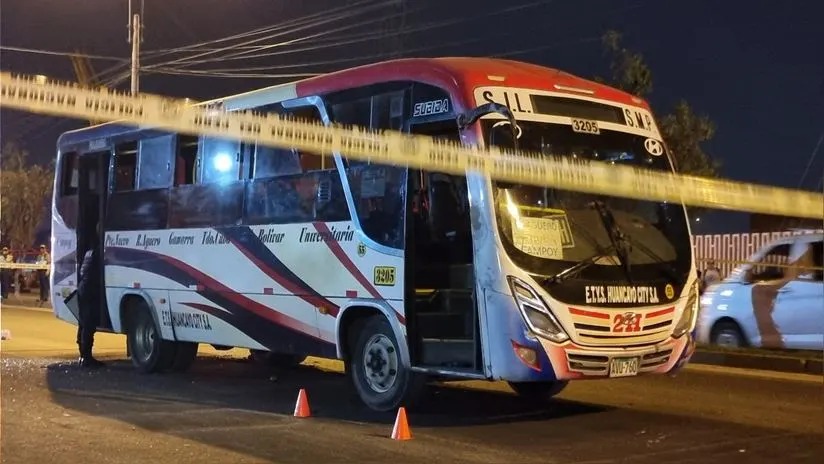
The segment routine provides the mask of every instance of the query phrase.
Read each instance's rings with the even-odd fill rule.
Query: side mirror
[[[456,121],[460,129],[464,129],[475,122],[482,117],[488,114],[494,113],[498,113],[506,117],[509,123],[512,132],[513,148],[518,151],[517,141],[521,133],[521,129],[517,124],[514,116],[507,106],[496,103],[488,103],[479,106],[467,112],[458,115]]]
[[[458,115],[456,121],[460,129],[464,129],[472,124],[485,115],[493,113],[498,113],[506,117],[509,124],[509,128],[511,132],[512,147],[516,152],[518,149],[518,140],[521,136],[522,130],[517,124],[514,116],[507,106],[496,103],[489,103],[479,106],[467,112]],[[495,140],[495,135],[496,131],[494,128],[489,135],[489,145],[496,145]],[[503,188],[511,188],[516,184],[500,182],[499,186]]]

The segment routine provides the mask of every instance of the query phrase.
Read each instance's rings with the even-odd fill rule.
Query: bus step
[[[423,339],[422,344],[422,354],[421,358],[422,364],[429,366],[447,367],[454,368],[472,368],[475,364],[475,344],[473,340],[448,339]]]

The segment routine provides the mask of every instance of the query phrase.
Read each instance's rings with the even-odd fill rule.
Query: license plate
[[[634,376],[638,374],[640,359],[636,356],[631,358],[615,358],[611,359],[609,377],[623,377]]]

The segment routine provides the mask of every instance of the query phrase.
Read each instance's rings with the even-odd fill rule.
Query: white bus
[[[65,133],[59,138],[52,225],[53,271],[51,275],[56,317],[77,323],[62,299],[76,288],[79,259],[90,246],[104,253],[104,271],[96,278],[105,289],[98,330],[125,334],[133,363],[145,372],[187,369],[201,344],[271,353],[272,362],[296,363],[308,356],[342,359],[361,400],[372,409],[389,410],[411,402],[428,378],[506,380],[517,393],[536,398],[551,398],[571,380],[676,372],[691,357],[698,296],[688,220],[684,205],[610,197],[500,182],[476,173],[460,176],[348,159],[345,152],[330,156],[110,123]],[[471,146],[488,144],[575,157],[583,163],[619,163],[672,172],[671,160],[647,103],[623,92],[552,69],[514,61],[478,58],[392,60],[210,101],[228,110],[250,109],[321,121],[449,138]],[[99,220],[105,236],[91,244],[89,238]]]

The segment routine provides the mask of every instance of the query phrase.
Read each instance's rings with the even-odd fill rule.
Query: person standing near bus
[[[8,295],[13,279],[13,270],[11,269],[4,268],[0,270],[0,291],[3,300],[7,299]],[[14,262],[14,257],[10,252],[8,247],[2,247],[2,255],[0,258],[4,262],[10,264]]]
[[[48,279],[49,275],[49,269],[38,269],[37,271],[39,283],[40,295],[39,302],[41,305],[47,303],[49,296],[49,283]],[[38,256],[35,264],[48,266],[50,263],[50,255],[45,244],[41,244]]]
[[[715,260],[709,259],[707,267],[703,274],[703,283],[705,289],[713,284],[722,281],[721,271],[717,266]]]
[[[103,363],[93,357],[92,352],[94,337],[99,319],[101,293],[99,282],[95,277],[100,275],[101,269],[101,261],[97,248],[100,225],[98,223],[90,245],[84,256],[81,266],[78,285],[79,309],[79,317],[77,335],[77,342],[80,354],[80,363],[81,367],[93,368],[102,367]]]

